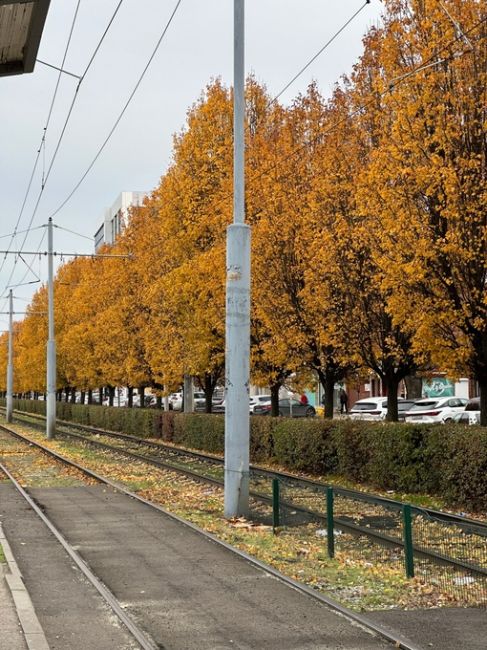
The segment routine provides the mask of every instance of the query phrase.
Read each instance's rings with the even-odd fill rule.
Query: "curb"
[[[29,650],[49,650],[49,646],[42,628],[36,614],[30,597],[25,585],[21,574],[7,539],[4,534],[1,522],[0,525],[0,546],[2,547],[9,571],[5,573],[5,578],[12,597],[15,609],[23,631],[25,641]]]

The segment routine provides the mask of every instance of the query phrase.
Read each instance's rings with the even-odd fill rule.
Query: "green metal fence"
[[[449,601],[462,605],[487,606],[487,526],[482,522],[475,523],[450,520],[427,509],[371,495],[329,486],[307,489],[297,487],[295,482],[273,478],[272,483],[272,523],[275,530],[286,527],[314,524],[328,556],[332,559],[337,554],[358,558],[367,566],[380,566],[383,570],[402,571],[405,577],[430,585],[444,593],[442,604],[447,605]],[[263,484],[260,477],[260,490]]]

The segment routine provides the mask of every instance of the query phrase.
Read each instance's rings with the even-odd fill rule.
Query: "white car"
[[[255,407],[258,405],[266,404],[271,402],[271,396],[269,395],[253,395],[255,396],[250,396],[249,401],[249,411],[252,415],[254,412]]]
[[[443,398],[426,398],[417,401],[405,415],[405,419],[406,423],[443,423],[451,421],[456,413],[463,412],[468,401],[466,398],[452,397],[445,397]]]
[[[205,396],[205,392],[193,392],[193,406],[194,410],[199,411],[204,411],[206,403]],[[183,404],[183,396],[182,392],[178,392],[170,395],[169,400],[172,410],[182,410]]]
[[[465,425],[480,425],[480,411],[465,411],[467,410],[459,412],[452,417],[452,422]]]
[[[349,413],[350,420],[362,420],[371,421],[384,420],[387,414],[387,397],[372,397],[359,400],[355,403]]]
[[[177,393],[172,393],[169,397],[170,408],[174,410],[181,410],[182,406],[182,393],[180,392],[175,392]]]

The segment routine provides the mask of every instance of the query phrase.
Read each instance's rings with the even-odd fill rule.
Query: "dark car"
[[[398,400],[398,420],[401,421],[405,421],[405,413],[410,410],[417,400],[409,399],[404,399],[402,400]]]
[[[279,400],[279,416],[302,417],[314,417],[316,414],[314,407],[308,404],[303,404],[299,401],[294,399],[285,398]],[[270,415],[271,411],[271,403],[263,403],[255,406],[253,413],[256,415]]]
[[[469,399],[465,407],[465,411],[480,411],[480,397],[476,397]]]

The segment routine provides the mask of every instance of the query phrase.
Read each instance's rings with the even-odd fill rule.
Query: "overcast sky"
[[[212,78],[219,77],[230,86],[232,79],[233,0],[183,0],[148,73],[104,152],[72,199],[55,217],[56,224],[91,237],[101,223],[103,212],[123,190],[152,190],[171,159],[172,135],[184,125],[186,112]],[[133,88],[175,6],[177,0],[125,0],[79,91],[73,114],[33,222],[34,229],[44,223],[75,186],[105,138]],[[246,0],[246,70],[253,73],[272,95],[277,94],[295,74],[363,4],[366,0]],[[0,236],[10,234],[15,227],[44,128],[58,73],[38,63],[32,74],[0,78]],[[379,23],[381,0],[372,0],[328,49],[310,67],[280,99],[287,104],[315,78],[324,96],[329,96],[335,82],[352,68],[362,50],[362,37],[370,26]],[[82,0],[64,69],[79,75],[84,69],[119,0]],[[55,65],[61,64],[77,0],[52,0],[37,58]],[[47,134],[45,154],[48,165],[77,85],[77,79],[63,75]],[[91,252],[94,246],[87,240],[56,230],[55,250]],[[18,230],[28,226],[41,187],[42,167],[40,163]],[[9,255],[0,274],[0,295],[4,295],[15,259]],[[37,250],[44,229],[36,229],[29,236],[23,250]],[[20,282],[27,270],[22,261],[17,262],[12,282]],[[46,281],[46,259],[33,263],[34,272]],[[29,297],[36,285],[15,289],[18,296]],[[24,240],[19,234],[11,249],[16,250]],[[0,249],[8,248],[10,238],[0,239]],[[0,330],[5,328],[5,316],[0,316]],[[30,272],[25,280],[35,279]]]

